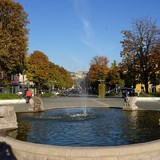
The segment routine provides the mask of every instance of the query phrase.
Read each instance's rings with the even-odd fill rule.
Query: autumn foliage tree
[[[63,88],[68,88],[72,87],[73,83],[73,81],[71,77],[71,75],[65,68],[61,67],[60,66],[55,64],[51,62],[50,63],[49,78],[49,83],[53,85],[58,88],[58,87]]]
[[[29,80],[29,81],[33,81],[34,82],[36,87],[37,87],[39,90],[41,86],[48,81],[49,71],[49,65],[50,63],[48,58],[43,52],[39,51],[35,51],[29,56],[28,60],[28,64],[27,77]]]
[[[26,73],[29,80],[30,81],[34,82],[37,89],[42,89],[42,87],[52,88],[52,86],[63,88],[68,88],[72,87],[73,83],[70,73],[65,69],[64,68],[54,64],[55,63],[50,62],[48,58],[43,52],[39,51],[34,51],[28,58],[28,68]]]
[[[108,58],[103,56],[96,56],[94,57],[93,57],[92,61],[91,59],[90,67],[88,75],[88,80],[90,84],[90,85],[92,88],[96,88],[97,90],[99,82],[99,81],[103,80],[105,81],[107,77],[109,71],[108,64]]]
[[[150,73],[150,78],[151,84],[155,85],[160,84],[160,40],[158,40],[158,43],[153,47],[152,54],[150,56],[150,62],[153,66],[154,70],[155,71]]]
[[[128,60],[129,66],[132,66],[132,70],[135,75],[134,76],[137,81],[144,84],[146,92],[148,92],[148,85],[150,81],[150,74],[154,72],[154,68],[152,62],[151,64],[150,58],[152,53],[153,47],[157,44],[158,40],[160,37],[160,29],[156,26],[155,22],[152,21],[151,18],[145,17],[146,18],[133,19],[132,24],[133,24],[132,29],[133,30],[126,30],[122,31],[123,35],[123,41],[121,41],[121,42],[123,49],[121,53],[122,58],[123,56],[124,62],[127,60]],[[130,59],[129,57],[131,57],[131,61]],[[128,70],[129,72],[129,67]]]
[[[28,35],[28,30],[26,27],[29,22],[27,19],[27,14],[24,10],[23,6],[19,3],[15,2],[12,0],[0,0],[0,67],[7,75],[8,81],[8,83],[10,79],[12,74],[15,74],[22,73],[25,68],[26,61],[25,60],[27,53],[28,40],[27,33]]]
[[[117,65],[115,60],[112,64],[110,69],[109,70],[107,78],[107,82],[109,85],[113,85],[116,86],[114,85],[119,85],[120,77],[119,67]]]

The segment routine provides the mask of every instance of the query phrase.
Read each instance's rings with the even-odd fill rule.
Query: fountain
[[[87,107],[85,117],[83,113],[83,108],[79,108],[81,107],[67,109],[70,113],[66,115],[66,108],[64,107],[37,113],[25,113],[17,114],[18,125],[19,129],[9,133],[9,137],[0,137],[0,141],[5,141],[13,147],[14,154],[20,159],[38,160],[39,159],[48,160],[46,159],[55,160],[69,159],[73,160],[77,160],[81,159],[86,160],[111,160],[115,159],[117,160],[126,159],[135,160],[139,159],[144,160],[156,160],[160,155],[160,140],[159,142],[160,134],[159,122],[160,114],[158,111],[126,111],[122,109],[99,107]],[[16,137],[19,140],[15,140]]]
[[[87,108],[85,115],[82,108],[72,108],[68,109],[69,113],[70,114],[66,114],[66,109],[62,108],[49,110],[41,113],[25,113],[17,114],[19,125],[19,129],[15,131],[12,135],[13,137],[23,141],[33,142],[36,143],[53,145],[64,146],[88,146],[86,147],[95,146],[115,146],[132,144],[155,140],[160,138],[160,134],[159,121],[160,113],[156,111],[152,112],[142,111],[127,112],[123,110],[111,108],[112,109],[104,108],[99,108]]]

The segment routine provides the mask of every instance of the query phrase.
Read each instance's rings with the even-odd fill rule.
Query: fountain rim
[[[0,140],[3,141],[4,141],[10,144],[14,150],[18,150],[19,151],[32,153],[41,155],[43,154],[51,156],[61,156],[78,157],[76,156],[94,157],[113,156],[118,156],[131,155],[138,154],[155,151],[156,149],[156,151],[160,150],[160,140],[156,140],[148,142],[142,143],[132,144],[128,145],[114,146],[108,146],[88,147],[81,147],[63,146],[49,145],[43,144],[39,144],[18,140],[8,136],[0,136]]]

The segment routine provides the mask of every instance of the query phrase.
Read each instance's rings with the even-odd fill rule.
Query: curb
[[[26,103],[26,100],[24,99],[15,99],[11,100],[0,100],[0,105],[7,104],[21,104]]]

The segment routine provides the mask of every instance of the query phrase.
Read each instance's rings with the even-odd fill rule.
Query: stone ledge
[[[26,100],[24,99],[14,99],[10,100],[0,100],[0,105],[7,104],[17,104],[26,103]]]
[[[137,100],[140,101],[160,101],[160,97],[137,97]]]
[[[145,143],[141,143],[132,145],[128,145],[111,147],[66,147],[46,145],[31,143],[25,142],[11,138],[12,137],[4,137],[0,136],[0,141],[4,141],[12,147],[14,153],[18,160],[24,159],[28,160],[27,156],[28,157],[30,157],[29,160],[39,160],[37,159],[46,160],[48,159],[53,160],[83,160],[114,160],[135,160],[139,159],[144,160],[155,160],[160,159],[160,140],[153,141]]]

